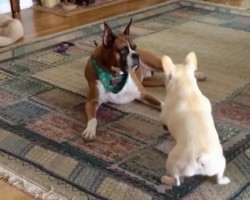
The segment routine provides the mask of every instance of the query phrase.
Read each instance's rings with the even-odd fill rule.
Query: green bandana
[[[123,88],[126,83],[128,76],[128,74],[121,74],[115,75],[111,73],[107,70],[102,67],[91,57],[91,61],[94,69],[97,74],[99,79],[102,83],[104,85],[105,89],[112,92],[113,93],[119,93]]]

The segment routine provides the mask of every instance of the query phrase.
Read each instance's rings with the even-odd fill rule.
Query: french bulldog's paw
[[[162,175],[161,182],[162,183],[167,185],[171,185],[172,186],[176,184],[175,179],[171,177],[164,175],[163,177]]]
[[[217,183],[220,185],[225,185],[229,183],[230,183],[230,179],[227,177],[225,176],[217,180]]]
[[[82,134],[82,137],[86,140],[91,140],[95,139],[96,133],[97,120],[98,119],[94,118],[90,120],[89,119],[87,126],[87,127]]]
[[[205,81],[207,77],[203,72],[196,71],[195,74],[196,79],[199,81]]]

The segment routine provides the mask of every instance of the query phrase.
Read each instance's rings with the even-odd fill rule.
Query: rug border
[[[8,184],[12,186],[13,186],[19,190],[24,192],[29,195],[36,198],[37,199],[38,198],[42,200],[52,199],[57,200],[67,200],[66,198],[54,192],[53,188],[47,189],[31,180],[30,180],[23,176],[17,173],[5,166],[0,163],[0,180],[2,180]]]
[[[34,193],[38,194],[36,196],[31,194],[30,195],[37,199],[46,200],[50,199],[49,197],[56,197],[52,200],[73,200],[77,199],[82,200],[85,196],[84,200],[108,200],[104,198],[98,198],[97,196],[93,196],[89,193],[79,189],[73,185],[69,184],[61,179],[47,172],[42,170],[35,165],[18,157],[18,156],[8,152],[0,150],[0,159],[5,156],[9,163],[5,166],[7,173],[0,173],[0,179],[5,181],[9,179],[13,182],[18,184],[22,184],[24,183],[30,185],[39,191]],[[53,187],[44,183],[45,184],[38,183],[33,181],[29,178],[25,176],[25,182],[22,181],[24,176],[16,171],[23,171],[28,169],[32,171],[36,176],[42,177],[46,177],[47,180],[58,187],[53,188]],[[10,169],[10,167],[14,163],[20,163],[17,170]],[[30,193],[27,190],[23,190],[23,187],[19,188],[13,184],[9,183],[14,187],[28,194]],[[12,181],[9,175],[12,171],[14,175],[14,179]],[[66,196],[67,191],[64,189],[70,190],[70,195]],[[45,198],[38,193],[41,192],[45,197]],[[77,198],[76,196],[80,196],[81,198]],[[21,178],[19,182],[19,177]],[[53,179],[56,180],[57,181],[53,181]]]

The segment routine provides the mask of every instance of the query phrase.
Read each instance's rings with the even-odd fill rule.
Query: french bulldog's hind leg
[[[219,173],[221,174],[217,174],[216,177],[217,184],[221,185],[225,185],[229,183],[230,183],[230,179],[227,177],[222,174],[224,173]]]
[[[230,183],[230,179],[228,177],[224,176],[224,172],[226,167],[226,161],[224,157],[225,156],[222,156],[221,160],[218,164],[220,165],[218,165],[219,169],[216,175],[216,178],[217,184],[222,185],[224,185]]]

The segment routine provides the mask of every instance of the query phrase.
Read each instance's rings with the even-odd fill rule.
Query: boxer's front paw
[[[91,140],[95,139],[96,133],[97,120],[98,119],[94,118],[90,120],[89,119],[87,126],[87,127],[82,134],[82,137],[86,140]]]
[[[195,74],[196,79],[199,81],[205,81],[207,77],[203,72],[196,71]]]

